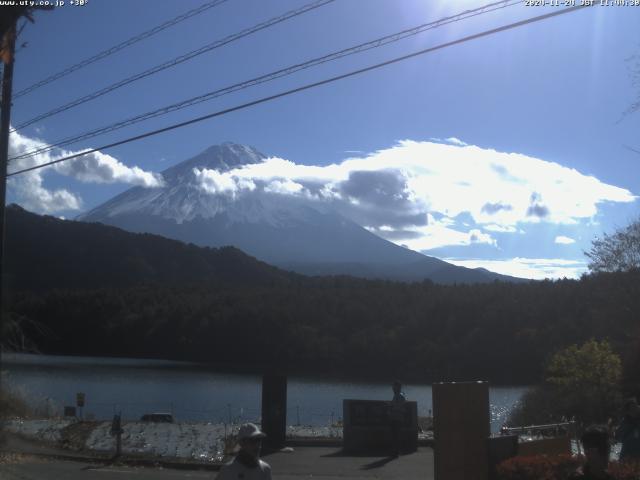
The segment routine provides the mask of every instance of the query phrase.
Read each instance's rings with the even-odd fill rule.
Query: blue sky
[[[239,191],[253,179],[269,177],[284,195],[308,195],[309,181],[325,188],[317,201],[329,202],[371,231],[397,243],[453,262],[531,278],[578,276],[585,268],[584,252],[595,236],[625,225],[638,216],[640,187],[639,113],[623,114],[640,96],[640,87],[633,85],[634,55],[640,55],[640,7],[597,6],[441,50],[372,72],[152,138],[118,147],[80,162],[14,177],[10,180],[8,199],[35,211],[72,218],[135,184],[153,188],[162,182],[158,172],[224,140],[251,145],[273,158],[260,169],[231,172],[223,178],[203,171],[202,186],[220,192]],[[13,152],[19,152],[328,53],[485,4],[479,1],[373,0],[339,0],[245,38],[19,131],[12,139]],[[18,43],[29,42],[17,54],[14,84],[15,91],[205,2],[201,1],[90,0],[83,8],[69,5],[36,14],[36,24],[27,24]],[[13,125],[201,46],[310,2],[297,0],[229,0],[219,6],[21,98],[15,99],[12,116]],[[505,24],[556,10],[561,7],[528,7],[521,4],[431,30],[400,42],[331,63],[68,147],[67,152],[90,148],[261,97]],[[347,179],[359,187],[348,196],[337,185]],[[56,151],[32,161],[43,161],[64,154]]]

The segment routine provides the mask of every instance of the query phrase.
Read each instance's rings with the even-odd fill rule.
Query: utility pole
[[[6,286],[4,280],[4,249],[5,225],[6,181],[8,157],[10,119],[13,74],[17,17],[8,27],[4,34],[4,38],[0,37],[3,43],[2,48],[2,58],[4,62],[3,71],[1,100],[0,111],[0,339],[4,324],[5,292]]]
[[[6,7],[0,7],[0,59],[4,64],[1,91],[0,118],[0,346],[2,345],[4,326],[4,316],[6,297],[5,293],[6,287],[4,276],[5,213],[9,139],[10,117],[12,102],[12,90],[17,24],[18,20],[23,17],[33,23],[32,10],[52,10],[54,6],[38,6],[34,7],[18,6]]]

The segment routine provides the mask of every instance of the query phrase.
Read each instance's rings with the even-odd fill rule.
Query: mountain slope
[[[33,214],[15,205],[9,205],[6,210],[6,269],[7,287],[11,290],[39,290],[53,288],[77,288],[126,287],[142,284],[183,285],[196,284],[233,284],[269,286],[274,285],[285,285],[299,277],[261,262],[232,247],[217,249],[199,247],[149,234],[134,234],[110,226],[65,220]]]
[[[148,232],[202,246],[218,247],[232,245],[253,256],[271,264],[306,274],[346,274],[364,277],[414,281],[428,279],[443,283],[465,283],[515,279],[482,270],[467,269],[403,248],[379,237],[336,212],[302,197],[285,196],[258,188],[243,191],[241,195],[206,192],[195,179],[204,169],[221,173],[244,165],[262,162],[267,157],[251,147],[228,143],[211,147],[202,153],[162,172],[165,182],[164,187],[151,189],[135,187],[77,218],[89,222],[99,222],[119,227],[132,232]]]

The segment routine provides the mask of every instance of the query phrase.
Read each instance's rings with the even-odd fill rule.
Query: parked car
[[[148,413],[150,414],[145,414],[141,417],[141,421],[144,422],[171,423],[174,423],[173,415],[169,413]]]

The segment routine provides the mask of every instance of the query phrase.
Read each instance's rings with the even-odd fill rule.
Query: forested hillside
[[[45,353],[138,356],[255,365],[279,365],[291,371],[330,373],[340,372],[382,377],[396,376],[423,381],[485,379],[502,383],[529,383],[538,381],[550,354],[567,345],[591,339],[609,339],[624,360],[630,373],[639,371],[634,353],[639,345],[640,271],[604,274],[573,281],[457,286],[442,286],[430,283],[407,284],[338,278],[327,278],[275,287],[136,287],[124,289],[52,290],[45,293],[14,293],[10,307],[11,314],[34,321],[46,327],[45,333],[35,330],[27,333]]]
[[[576,280],[443,286],[430,282],[406,283],[338,277],[310,278],[285,272],[253,259],[234,248],[211,249],[197,247],[151,235],[136,235],[110,227],[36,216],[12,206],[8,211],[7,244],[9,291],[5,328],[18,345],[25,335],[41,352],[55,354],[145,357],[186,360],[263,369],[273,365],[291,372],[334,374],[425,381],[487,379],[497,383],[528,384],[539,381],[548,358],[560,348],[592,339],[608,339],[623,358],[627,385],[636,389],[640,367],[640,270],[592,275]]]
[[[127,287],[142,284],[157,284],[183,286],[187,284],[218,284],[267,285],[284,284],[301,276],[281,270],[259,261],[232,247],[214,248],[200,247],[155,235],[130,233],[111,226],[64,220],[49,216],[42,216],[31,213],[16,205],[8,205],[6,213],[5,277],[9,290],[44,290],[52,288],[74,288]]]

